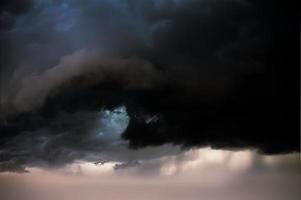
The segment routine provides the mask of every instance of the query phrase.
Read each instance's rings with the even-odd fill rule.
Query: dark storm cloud
[[[13,107],[18,111],[29,111],[40,105],[42,105],[47,97],[52,92],[65,85],[66,85],[74,79],[81,79],[84,84],[92,85],[101,82],[108,81],[117,82],[123,85],[124,88],[145,88],[152,87],[160,82],[160,75],[150,62],[136,58],[119,58],[115,57],[111,58],[109,56],[101,57],[98,53],[94,53],[89,51],[79,51],[71,55],[63,57],[58,65],[47,70],[42,74],[29,76],[22,80],[22,85],[18,91],[12,104]]]
[[[17,135],[2,143],[3,148],[0,155],[1,163],[0,169],[3,171],[7,170],[8,166],[32,166],[42,166],[46,167],[51,166],[60,166],[68,163],[80,158],[89,160],[90,155],[92,161],[94,161],[102,158],[96,154],[103,151],[108,145],[109,141],[97,137],[96,122],[99,116],[99,113],[76,113],[72,115],[65,113],[61,113],[56,120],[52,120],[49,124],[45,120],[44,123],[47,123],[47,128],[38,129],[34,131],[22,131],[22,134],[17,134]],[[16,167],[11,169],[13,171],[19,171]],[[81,126],[76,126],[76,123],[81,123]],[[48,119],[40,119],[40,121]]]
[[[36,166],[48,168],[53,168],[60,167],[78,160],[83,160],[95,163],[118,162],[131,163],[138,159],[139,160],[150,159],[180,152],[178,147],[167,146],[148,148],[138,151],[128,149],[128,143],[122,140],[121,135],[130,121],[125,106],[110,108],[111,110],[97,110],[96,108],[105,107],[104,100],[97,101],[93,100],[86,106],[82,105],[70,104],[69,108],[65,106],[69,111],[61,111],[64,109],[54,108],[58,105],[49,106],[46,110],[42,110],[37,113],[29,113],[9,121],[1,126],[1,132],[0,171],[5,171],[26,172],[25,168],[30,166],[34,167]],[[78,108],[87,111],[71,112],[70,111]],[[110,94],[105,88],[97,88],[107,92],[102,94]],[[114,106],[119,105],[112,102],[106,105]],[[81,93],[87,98],[88,93]],[[64,95],[67,101],[71,102],[69,98]],[[109,97],[114,99],[114,93]],[[80,99],[73,99],[74,103]]]
[[[0,89],[1,121],[1,161],[6,163],[16,160],[20,163],[31,164],[67,163],[79,158],[84,158],[89,154],[98,154],[106,144],[89,139],[95,120],[84,115],[75,119],[76,113],[95,113],[105,107],[111,109],[121,105],[126,106],[130,122],[123,136],[132,148],[136,148],[169,143],[178,144],[184,147],[209,146],[216,148],[254,148],[264,153],[281,153],[299,150],[299,86],[299,61],[298,56],[299,36],[298,7],[289,2],[233,0],[227,1],[135,1],[51,1],[36,6],[18,25],[15,32],[1,35],[1,41],[6,41],[2,47],[8,47],[3,74],[9,74],[0,79],[3,83]],[[50,153],[35,146],[42,138],[51,138]],[[68,126],[63,125],[66,119]]]
[[[15,24],[16,17],[25,13],[31,8],[32,4],[32,0],[2,0],[0,4],[0,31],[3,30],[9,30],[13,28]]]

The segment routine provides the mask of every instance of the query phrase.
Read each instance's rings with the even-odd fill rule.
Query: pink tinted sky
[[[292,154],[273,156],[262,156],[253,151],[227,151],[204,148],[187,151],[179,155],[167,156],[150,160],[141,161],[140,165],[131,166],[118,170],[113,170],[114,163],[107,163],[101,166],[82,161],[77,161],[62,168],[55,169],[27,168],[31,172],[24,174],[4,173],[0,174],[0,192],[2,200],[36,200],[97,200],[101,199],[150,200],[178,200],[182,199],[195,200],[203,199],[218,200],[258,200],[262,199],[269,200],[297,200],[301,194],[299,189],[301,184],[300,158],[298,154]]]

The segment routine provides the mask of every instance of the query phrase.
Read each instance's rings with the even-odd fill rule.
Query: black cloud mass
[[[55,166],[68,163],[76,159],[85,159],[92,160],[108,150],[117,151],[127,145],[134,149],[171,143],[186,148],[209,146],[213,148],[235,149],[253,148],[265,154],[285,153],[299,151],[300,142],[299,129],[299,24],[299,1],[221,0],[186,0],[157,0],[143,1],[137,0],[115,1],[101,0],[27,1],[1,1],[0,18],[0,43],[1,47],[0,88],[0,171],[24,171],[26,166]],[[94,134],[107,125],[98,123],[101,111],[113,112],[122,106],[125,108],[129,121],[121,136],[122,140],[109,138],[95,139]],[[123,156],[113,158],[126,160]]]

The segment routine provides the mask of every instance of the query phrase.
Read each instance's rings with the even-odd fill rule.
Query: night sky
[[[226,199],[296,199],[300,194],[297,188],[301,186],[300,155],[300,98],[300,70],[300,28],[299,1],[221,0],[0,0],[0,199],[50,200],[65,199],[145,199],[210,199],[215,200]],[[78,186],[83,196],[75,195]],[[166,184],[167,192],[161,189]]]

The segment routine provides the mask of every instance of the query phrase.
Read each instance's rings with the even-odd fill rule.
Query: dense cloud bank
[[[130,147],[136,148],[169,143],[181,145],[188,148],[196,146],[211,146],[215,148],[254,148],[264,153],[279,153],[299,151],[299,19],[298,13],[299,6],[297,1],[284,2],[248,0],[188,1],[159,0],[149,1],[130,0],[126,1],[109,1],[105,0],[93,1],[66,1],[9,1],[2,3],[0,11],[1,20],[0,45],[1,54],[0,79],[0,125],[1,139],[0,160],[3,166],[16,166],[41,163],[64,163],[87,156],[86,149],[98,155],[107,144],[96,143],[90,138],[98,115],[102,108],[112,110],[120,106],[125,106],[129,119],[129,124],[121,137],[129,142]],[[51,138],[51,142],[39,149],[34,145],[41,142],[42,138]],[[58,153],[49,159],[49,151]]]

